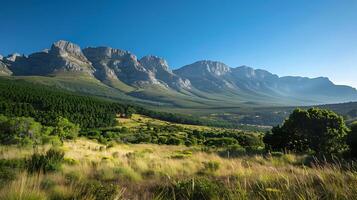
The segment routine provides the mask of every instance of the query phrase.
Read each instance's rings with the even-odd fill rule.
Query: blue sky
[[[78,44],[82,47],[93,46],[108,46],[128,50],[140,57],[148,54],[157,55],[166,59],[173,69],[195,61],[204,59],[221,61],[233,67],[243,65],[266,69],[279,75],[295,75],[312,77],[326,76],[336,83],[352,85],[357,88],[357,0],[252,0],[248,1],[230,0],[140,0],[66,1],[23,1],[18,3],[0,0],[0,54],[5,55],[15,52],[27,54],[47,48],[56,40],[63,39],[71,41]]]

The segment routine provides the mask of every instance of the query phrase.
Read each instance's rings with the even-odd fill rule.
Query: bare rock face
[[[15,62],[18,57],[23,57],[18,53],[14,53],[12,54],[7,57],[6,58],[7,61],[11,62]]]
[[[6,64],[9,66],[10,70],[14,72],[15,75],[47,75],[61,73],[79,73],[91,76],[93,76],[94,71],[95,71],[91,64],[88,60],[83,54],[79,46],[69,42],[61,40],[53,44],[49,50],[44,50],[44,51],[31,54],[28,57],[17,54],[13,54],[5,59]]]
[[[0,76],[7,76],[11,75],[18,76],[28,76],[32,75],[41,76],[66,74],[67,75],[85,75],[92,78],[96,78],[111,87],[115,85],[118,88],[126,84],[144,89],[151,86],[157,86],[183,92],[182,90],[191,91],[193,95],[200,91],[214,95],[218,93],[229,98],[236,98],[249,101],[256,99],[259,101],[270,99],[273,101],[280,101],[291,100],[295,102],[300,101],[320,102],[325,103],[351,101],[357,100],[357,90],[351,87],[335,85],[329,79],[322,77],[317,78],[295,77],[280,77],[267,71],[244,66],[232,68],[223,63],[214,61],[204,60],[193,63],[172,71],[165,59],[155,56],[144,56],[140,60],[133,54],[127,51],[106,47],[90,47],[82,50],[79,46],[67,41],[61,40],[52,44],[51,48],[25,56],[16,53],[5,57],[0,55]]]
[[[139,62],[147,69],[155,73],[159,71],[165,71],[171,73],[172,73],[169,69],[169,67],[167,61],[159,57],[150,55],[151,56],[146,56],[140,59]]]
[[[0,76],[8,76],[12,75],[12,73],[8,68],[6,64],[1,61],[3,60],[0,60]]]
[[[53,68],[54,73],[55,72],[82,72],[86,74],[91,75],[93,74],[95,70],[92,66],[91,62],[85,57],[80,48],[78,45],[71,43],[67,41],[60,40],[52,45],[51,49],[48,51],[48,55],[51,57],[50,68]]]
[[[108,47],[90,47],[83,50],[84,54],[93,64],[97,71],[95,74],[97,78],[101,80],[110,79],[118,79],[130,85],[139,86],[154,84],[160,85],[161,84],[150,71],[143,67],[139,61],[138,61],[136,56],[127,51],[125,51]]]
[[[234,87],[234,84],[228,79],[225,77],[230,76],[231,70],[232,69],[223,63],[214,61],[209,61],[203,60],[205,61],[199,61],[176,70],[174,70],[174,73],[181,77],[189,80],[194,87],[207,92],[216,92],[221,90],[225,88],[229,88],[230,89]]]
[[[155,56],[146,56],[142,58],[139,61],[142,65],[143,66],[152,73],[154,77],[167,87],[170,87],[176,89],[189,89],[191,88],[191,84],[189,80],[188,79],[184,79],[178,76],[172,72],[169,68],[167,61],[159,57]]]

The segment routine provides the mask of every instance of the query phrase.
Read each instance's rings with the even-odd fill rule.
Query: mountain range
[[[165,59],[155,56],[145,56],[139,59],[130,52],[109,47],[90,47],[82,49],[77,45],[67,41],[60,40],[56,42],[48,49],[28,55],[12,54],[5,57],[0,56],[0,76],[56,86],[75,91],[113,99],[125,99],[145,104],[171,106],[181,108],[210,108],[248,106],[266,106],[309,105],[357,101],[357,93],[356,89],[348,86],[336,85],[326,77],[311,78],[292,76],[280,77],[267,71],[244,66],[232,68],[221,62],[205,60],[197,62],[172,70]]]

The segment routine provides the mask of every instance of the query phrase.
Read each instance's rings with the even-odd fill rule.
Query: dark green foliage
[[[226,146],[230,145],[237,144],[237,140],[233,138],[224,137],[222,138],[211,138],[204,142],[206,143],[203,143],[207,146],[223,147]]]
[[[253,148],[263,148],[264,144],[262,141],[262,137],[257,133],[247,132],[231,129],[220,129],[204,130],[200,131],[175,125],[166,125],[152,125],[140,128],[139,130],[129,130],[126,128],[107,128],[98,130],[90,130],[82,131],[80,135],[85,136],[91,139],[95,139],[100,142],[105,144],[111,141],[113,141],[138,144],[136,143],[148,143],[172,145],[185,145],[187,146],[202,145],[219,148],[225,148],[229,146],[237,144],[241,148],[239,151],[248,147]]]
[[[336,153],[346,150],[345,139],[348,130],[342,117],[331,111],[322,109],[312,108],[308,110],[295,109],[282,126],[274,127],[271,132],[266,134],[263,141],[268,145],[268,147],[274,150],[289,150],[297,152],[307,152],[312,151],[317,154],[325,154]]]
[[[0,186],[2,186],[10,181],[14,180],[17,176],[17,174],[21,168],[22,169],[25,165],[25,163],[23,159],[0,159]]]
[[[246,155],[246,149],[240,145],[238,144],[233,144],[235,145],[230,145],[223,150],[218,152],[221,157],[230,158],[238,157],[239,156]]]
[[[46,152],[46,154],[34,153],[31,157],[31,158],[27,160],[26,165],[27,171],[31,173],[38,173],[43,172],[41,173],[46,173],[59,170],[64,160],[64,152],[60,150],[56,149],[51,149]]]
[[[74,124],[70,122],[65,118],[59,117],[54,127],[48,127],[44,126],[37,122],[31,117],[7,117],[0,114],[0,144],[10,145],[13,144],[23,145],[21,146],[32,144],[32,145],[45,144],[49,143],[56,146],[62,143],[60,140],[70,139],[74,139],[78,134],[79,126]]]
[[[74,124],[72,123],[67,119],[62,117],[58,117],[56,121],[55,127],[52,133],[57,136],[62,140],[68,139],[72,139],[76,138],[80,130],[79,125]]]
[[[149,110],[139,106],[129,105],[112,101],[108,101],[100,98],[78,94],[51,87],[36,84],[20,80],[12,80],[0,78],[0,113],[9,116],[19,116],[32,117],[37,121],[44,125],[50,126],[54,126],[58,117],[63,117],[76,124],[78,124],[83,128],[88,128],[109,127],[115,125],[116,121],[115,119],[117,115],[124,117],[130,117],[134,113],[139,113],[154,118],[176,123],[189,124],[204,125],[222,127],[237,127],[232,123],[228,123],[222,120],[205,120],[190,116],[173,113],[160,112]]]
[[[225,199],[233,199],[229,197],[231,193],[229,189],[221,183],[217,181],[204,178],[195,178],[197,179],[192,179],[181,181],[179,181],[168,186],[167,187],[159,188],[158,195],[156,195],[163,198],[161,199],[175,199],[179,200],[196,199],[204,200]]]
[[[351,157],[356,158],[357,158],[357,122],[353,122],[351,126],[351,130],[348,135],[347,140],[347,144],[349,145]]]
[[[63,117],[74,123],[79,125],[84,128],[91,127],[106,127],[114,125],[116,123],[115,119],[117,114],[122,113],[126,113],[130,116],[134,111],[133,107],[128,107],[128,106],[92,97],[72,93],[53,88],[42,86],[21,81],[13,81],[4,79],[0,79],[0,114],[3,114],[7,116],[20,116],[33,117],[37,121],[45,125],[55,126],[59,117]]]
[[[9,118],[2,115],[0,115],[0,143],[3,144],[18,144],[25,145],[35,143],[39,143],[41,133],[42,129],[42,125],[34,120],[33,118],[25,117],[19,117]]]
[[[176,137],[172,136],[170,137],[169,137],[166,143],[166,144],[173,145],[178,145],[183,144],[183,141],[180,139]]]
[[[78,197],[74,199],[83,199],[80,197],[85,197],[89,195],[90,195],[94,196],[96,200],[115,200],[119,194],[119,188],[117,185],[110,183],[105,183],[98,181],[91,181],[80,184],[81,189],[78,194]]]

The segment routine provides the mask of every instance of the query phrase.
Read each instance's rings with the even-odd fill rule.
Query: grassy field
[[[309,158],[290,154],[256,155],[245,155],[228,158],[220,156],[217,152],[212,152],[195,147],[142,144],[131,145],[123,144],[117,144],[113,146],[107,146],[85,139],[78,139],[74,141],[67,141],[60,147],[65,153],[65,161],[60,170],[49,173],[39,173],[31,174],[22,169],[13,169],[16,173],[11,180],[5,181],[6,175],[1,174],[1,182],[0,199],[282,199],[357,199],[357,175],[353,170],[343,168],[338,163],[332,164],[309,166],[304,165]],[[34,151],[43,152],[50,148],[49,146],[41,146],[37,148],[19,148],[15,146],[0,146],[0,160],[17,160],[30,157]]]
[[[195,125],[183,124],[169,122],[153,118],[138,114],[133,114],[131,118],[121,118],[119,117],[117,118],[118,122],[118,127],[124,127],[132,129],[139,129],[148,125],[167,126],[176,126],[185,128],[193,130],[201,130],[199,131],[207,130],[211,130],[220,129],[206,126]]]

